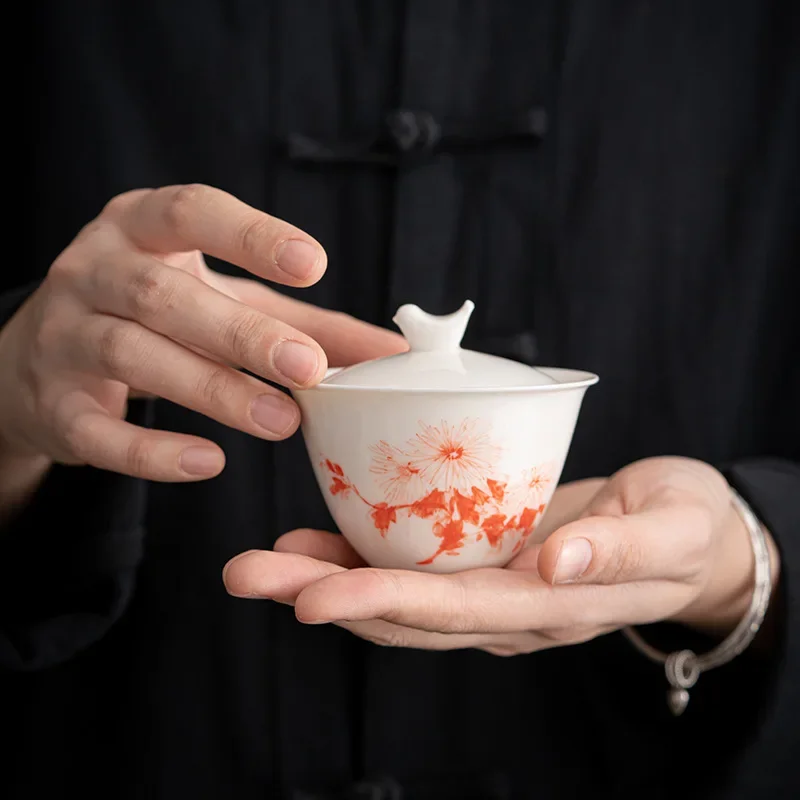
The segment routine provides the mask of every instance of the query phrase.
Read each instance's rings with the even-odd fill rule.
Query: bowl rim
[[[420,387],[347,385],[319,383],[312,387],[301,389],[292,389],[292,394],[306,394],[320,392],[349,392],[409,395],[450,395],[457,396],[483,394],[535,394],[561,392],[592,386],[599,381],[599,376],[588,371],[556,367],[543,367],[537,366],[536,369],[554,379],[556,383],[548,384],[509,386],[484,386],[451,388],[447,387]],[[340,371],[344,367],[328,368],[323,380]]]

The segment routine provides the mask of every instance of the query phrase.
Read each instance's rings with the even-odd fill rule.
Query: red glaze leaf
[[[332,495],[342,494],[342,496],[346,496],[350,489],[350,484],[338,476],[334,476],[329,489]]]
[[[487,479],[487,485],[492,495],[498,502],[502,501],[505,495],[505,491],[507,484],[496,481],[492,479]]]
[[[477,504],[475,500],[460,493],[455,489],[453,497],[455,507],[462,521],[475,525],[478,525],[480,521],[480,516],[476,508]]]
[[[488,495],[477,487],[473,485],[472,490],[472,499],[478,507],[479,506],[484,505],[489,498],[489,495]]]
[[[464,539],[463,521],[451,519],[444,523],[436,523],[434,526],[434,532],[437,537],[441,538],[441,543],[435,554],[429,558],[422,561],[416,562],[420,565],[431,564],[440,555],[444,553],[452,555],[458,555],[457,551],[462,547]]]
[[[410,513],[422,518],[428,518],[440,511],[447,511],[447,506],[444,494],[441,490],[435,489],[427,495],[413,502],[410,506]]]
[[[329,471],[334,474],[340,476],[344,477],[344,472],[341,466],[333,462],[326,458],[325,464]]]
[[[482,523],[481,528],[485,534],[491,546],[495,547],[499,546],[503,535],[508,529],[508,524],[505,515],[501,514],[495,514],[486,518]]]
[[[385,537],[391,524],[397,521],[396,508],[382,501],[375,506],[371,514],[376,527],[380,531],[381,535]]]
[[[535,509],[525,507],[520,517],[519,526],[526,534],[530,534],[534,527],[538,516],[544,511],[544,504]]]

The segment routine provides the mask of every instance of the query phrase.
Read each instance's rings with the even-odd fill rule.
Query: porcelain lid
[[[467,300],[459,310],[449,315],[437,316],[428,314],[415,305],[402,305],[392,319],[400,329],[409,345],[408,352],[360,363],[334,372],[321,382],[320,386],[328,385],[357,388],[407,389],[426,390],[526,387],[541,386],[560,382],[539,369],[508,359],[461,348],[461,342],[474,307],[474,302]]]

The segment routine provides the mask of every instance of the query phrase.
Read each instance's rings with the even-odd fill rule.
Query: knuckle
[[[61,315],[56,313],[49,313],[45,307],[43,316],[36,329],[30,344],[33,361],[37,363],[48,360],[51,354],[63,345],[65,331]]]
[[[254,258],[263,257],[265,250],[271,249],[270,241],[273,235],[273,226],[269,218],[261,214],[248,215],[240,225],[236,234],[236,244],[239,250],[247,256]]]
[[[129,312],[137,319],[144,321],[152,320],[173,307],[177,290],[176,273],[166,267],[159,264],[148,264],[136,270],[128,283],[126,297]]]
[[[222,327],[221,334],[221,340],[226,352],[230,355],[237,364],[243,366],[250,363],[253,353],[259,349],[259,343],[264,339],[264,318],[256,312],[246,309],[230,317]],[[266,353],[266,348],[261,349]]]
[[[119,379],[125,382],[130,373],[133,360],[137,353],[139,337],[134,327],[123,323],[113,323],[104,327],[97,337],[95,346],[97,361],[102,371],[111,377]]]
[[[621,541],[614,546],[611,557],[602,572],[602,577],[610,583],[623,582],[641,574],[646,560],[644,554],[639,546],[629,541]]]
[[[203,406],[216,408],[229,406],[235,395],[235,383],[233,373],[224,367],[213,368],[201,378],[196,389],[195,394]]]
[[[111,198],[105,205],[101,212],[100,217],[116,217],[127,210],[132,204],[151,191],[147,189],[136,189],[121,193]]]
[[[392,627],[387,626],[375,631],[370,632],[363,637],[377,646],[391,648],[404,648],[410,645],[408,633],[401,628],[392,626]]]
[[[62,288],[65,284],[71,283],[85,270],[85,262],[79,255],[76,247],[72,245],[62,252],[52,263],[47,274],[47,279],[51,286]]]
[[[75,239],[75,243],[83,245],[94,240],[98,237],[107,235],[114,227],[105,215],[101,215],[87,223],[79,232]]]
[[[120,213],[127,205],[126,192],[113,197],[107,201],[102,210],[100,216],[113,217]]]
[[[56,411],[53,426],[57,439],[68,456],[68,460],[74,463],[84,463],[88,462],[90,432],[83,417],[79,415],[66,416]]]
[[[149,474],[149,469],[153,459],[154,452],[152,444],[146,436],[136,436],[130,442],[125,451],[125,465],[127,470],[130,474],[139,476]]]
[[[164,221],[168,227],[179,235],[189,229],[197,212],[198,206],[202,205],[209,189],[201,184],[192,183],[180,186],[172,190],[169,198],[164,205]]]

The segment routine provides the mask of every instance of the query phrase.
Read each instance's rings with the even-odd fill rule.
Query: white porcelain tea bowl
[[[409,344],[408,352],[330,371],[318,386],[293,393],[302,411],[302,433],[317,478],[334,521],[355,550],[369,566],[445,573],[507,564],[525,545],[536,540],[535,532],[561,476],[586,389],[598,381],[596,374],[570,369],[537,368],[460,347],[474,304],[468,300],[456,313],[435,317],[412,305],[402,306],[393,318]]]

